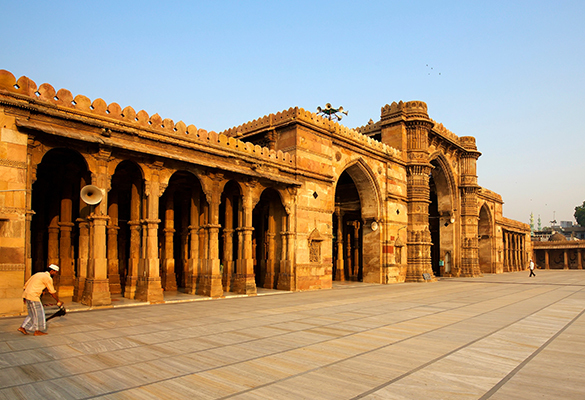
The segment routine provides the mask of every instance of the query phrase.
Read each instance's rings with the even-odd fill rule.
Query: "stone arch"
[[[444,198],[441,202],[439,208],[442,210],[446,210],[450,205],[450,211],[454,211],[457,203],[457,184],[451,167],[445,156],[442,153],[438,152],[431,155],[430,160],[431,164],[435,167],[433,171],[437,170],[437,166],[442,174],[438,176],[440,189],[442,198]]]
[[[86,204],[80,200],[80,192],[82,187],[91,182],[90,174],[87,161],[80,152],[69,148],[56,147],[44,152],[36,168],[36,178],[32,186],[31,206],[34,213],[31,220],[31,230],[30,241],[32,273],[43,271],[47,265],[53,263],[59,265],[61,269],[59,276],[55,283],[60,297],[71,300],[74,296],[76,271],[75,266],[80,264],[75,261],[84,255],[80,253],[79,239],[80,235],[80,219],[87,215],[88,210]]]
[[[381,238],[380,231],[373,222],[378,221],[381,217],[381,197],[379,187],[374,177],[374,173],[362,159],[357,159],[347,165],[339,176],[335,185],[334,200],[335,207],[332,219],[333,233],[332,250],[334,267],[333,278],[337,280],[352,280],[376,283],[382,283],[381,252]]]
[[[234,290],[234,280],[236,272],[236,263],[238,259],[242,259],[243,239],[242,231],[243,225],[243,189],[241,183],[234,179],[224,181],[220,186],[222,191],[219,208],[219,224],[221,227],[219,234],[219,244],[220,272],[222,275],[222,286],[224,291],[227,292]]]
[[[177,170],[169,177],[167,186],[159,204],[159,217],[161,221],[158,233],[161,265],[161,282],[165,291],[175,291],[181,288],[189,292],[193,292],[197,279],[202,244],[200,238],[201,213],[206,201],[202,191],[201,184],[197,176],[189,171]]]
[[[343,172],[347,172],[354,182],[356,186],[360,199],[363,220],[369,222],[380,219],[381,213],[380,188],[375,178],[375,174],[363,159],[360,158],[349,163],[344,167]],[[337,190],[338,179],[334,192]]]
[[[282,233],[286,230],[285,223],[287,213],[283,205],[281,194],[275,189],[271,187],[267,187],[262,191],[259,201],[254,207],[252,219],[254,228],[253,233],[253,239],[254,269],[257,287],[263,287],[269,289],[274,289],[279,287],[278,279],[281,273],[282,256],[284,243]]]
[[[433,167],[429,180],[430,197],[429,212],[429,230],[431,234],[431,261],[433,272],[435,276],[450,276],[452,273],[452,267],[457,255],[457,226],[456,221],[457,187],[453,172],[445,156],[441,152],[436,152],[430,156],[430,162]],[[447,257],[449,260],[449,265],[445,265]]]
[[[125,298],[135,299],[136,287],[139,274],[139,265],[143,256],[143,245],[142,241],[143,233],[143,227],[141,221],[145,219],[144,210],[145,193],[144,170],[138,163],[130,160],[121,160],[116,166],[110,182],[111,189],[108,195],[108,214],[109,218],[108,227],[108,277],[110,284],[110,294],[122,294]]]
[[[482,273],[496,273],[494,255],[494,240],[493,229],[494,225],[493,216],[487,202],[484,202],[480,208],[479,214],[478,231],[479,265]]]

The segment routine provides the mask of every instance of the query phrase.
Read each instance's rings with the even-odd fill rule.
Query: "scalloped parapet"
[[[361,133],[361,134],[369,136],[371,133],[380,131],[381,129],[381,121],[374,122],[374,121],[370,119],[370,121],[366,125],[359,127],[354,128],[357,132]]]
[[[38,103],[43,103],[76,111],[80,113],[90,114],[101,119],[107,119],[139,129],[151,130],[170,137],[183,137],[200,141],[224,148],[229,151],[237,151],[276,162],[280,162],[290,166],[294,166],[294,158],[291,154],[280,151],[275,151],[265,147],[260,147],[222,134],[197,128],[193,125],[187,125],[182,121],[175,123],[170,119],[164,119],[157,114],[150,116],[143,110],[137,112],[129,106],[122,109],[117,103],[107,104],[103,99],[99,98],[92,101],[84,95],[73,96],[70,91],[63,89],[56,91],[49,83],[44,83],[37,87],[36,83],[24,75],[17,80],[13,74],[8,71],[0,69],[0,92],[6,92],[27,97]]]
[[[456,143],[460,143],[460,138],[455,134],[451,131],[444,127],[444,125],[433,120],[431,120],[435,125],[434,124],[433,130],[438,133],[442,136],[447,138],[451,140]]]
[[[406,102],[400,101],[398,103],[394,102],[390,105],[387,104],[381,108],[381,119],[388,119],[398,115],[403,115],[407,117],[416,118],[424,118],[428,119],[428,112],[427,103],[420,101],[410,101]]]
[[[221,133],[231,137],[236,137],[260,130],[266,130],[274,128],[278,125],[288,121],[303,121],[337,135],[344,137],[360,144],[385,153],[393,157],[401,157],[401,151],[378,141],[361,133],[357,130],[351,129],[336,122],[323,117],[317,114],[298,107],[290,108],[287,110],[282,111],[275,114],[271,114],[236,127],[231,128]]]

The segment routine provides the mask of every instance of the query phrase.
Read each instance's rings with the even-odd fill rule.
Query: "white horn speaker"
[[[85,185],[81,190],[80,195],[82,200],[89,205],[95,205],[100,203],[103,198],[103,193],[101,189],[93,185]]]

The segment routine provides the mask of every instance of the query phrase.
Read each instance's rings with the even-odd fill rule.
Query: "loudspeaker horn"
[[[82,200],[89,205],[95,205],[100,203],[103,198],[103,193],[101,189],[96,186],[92,185],[85,185],[81,190],[80,195]]]

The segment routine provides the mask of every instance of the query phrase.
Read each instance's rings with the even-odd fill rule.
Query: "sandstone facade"
[[[153,302],[164,302],[164,291],[179,291],[219,298],[225,291],[254,295],[258,287],[295,291],[331,288],[333,279],[381,283],[434,281],[438,276],[470,276],[524,269],[531,250],[528,225],[503,218],[501,196],[477,185],[476,161],[480,155],[473,137],[457,136],[429,118],[426,103],[416,101],[383,106],[380,120],[353,130],[297,107],[255,120],[218,134],[113,103],[90,99],[21,77],[18,81],[10,72],[0,69],[0,315],[22,313],[21,289],[26,278],[53,262],[61,266],[58,288],[60,297],[94,306],[111,305],[112,297],[119,296]],[[99,188],[101,201],[93,206],[80,199],[80,190],[90,184]]]

